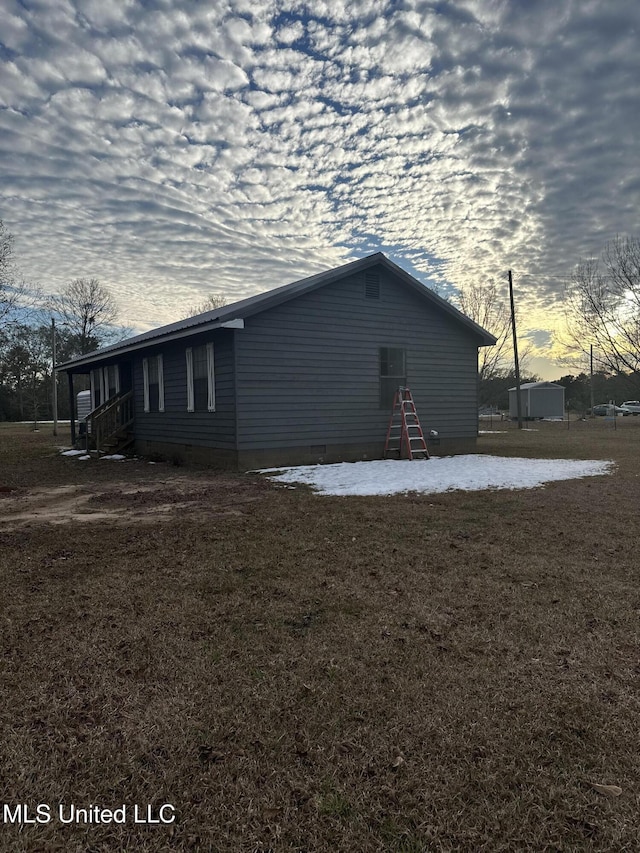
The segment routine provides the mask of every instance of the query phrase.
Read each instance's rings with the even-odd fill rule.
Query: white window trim
[[[144,357],[142,362],[143,370],[143,393],[144,403],[143,407],[145,413],[149,413],[150,409],[149,380],[149,371],[148,358]]]
[[[215,388],[215,371],[214,344],[211,342],[206,344],[207,374],[207,410],[214,413],[216,409]],[[185,350],[186,363],[187,407],[187,412],[195,412],[194,378],[193,367],[193,349],[190,347]]]
[[[188,412],[194,412],[194,397],[193,374],[193,353],[191,347],[185,349],[186,364],[187,408]]]
[[[214,412],[216,408],[215,401],[215,373],[214,350],[214,346],[212,342],[206,344],[207,360],[208,400],[208,412]]]
[[[157,356],[158,391],[158,412],[164,412],[165,408],[164,393],[163,359],[162,353]]]
[[[158,412],[165,412],[164,384],[163,359],[162,354],[149,357],[156,359],[156,363],[158,380]],[[144,357],[142,362],[143,368],[143,385],[144,407],[144,412],[150,412],[150,393],[149,370],[149,358]]]

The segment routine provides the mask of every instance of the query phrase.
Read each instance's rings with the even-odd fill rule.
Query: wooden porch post
[[[70,401],[70,419],[71,439],[72,445],[75,445],[76,437],[76,411],[74,394],[73,375],[71,371],[67,371],[69,395]]]

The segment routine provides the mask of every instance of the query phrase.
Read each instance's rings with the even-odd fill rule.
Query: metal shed
[[[563,386],[549,381],[526,383],[521,385],[521,416],[526,419],[547,418],[564,418],[564,398],[565,390]],[[509,415],[512,419],[517,417],[517,391],[514,387],[509,389]]]

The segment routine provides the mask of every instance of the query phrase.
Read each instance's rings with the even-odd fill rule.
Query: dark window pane
[[[116,376],[117,366],[112,365],[108,369],[108,394],[109,398],[116,394]]]
[[[157,382],[149,385],[149,407],[150,411],[155,412],[159,411],[159,385]]]
[[[380,407],[390,409],[393,404],[394,394],[398,387],[406,385],[406,351],[402,348],[388,348],[380,348],[380,396],[379,403]]]
[[[398,380],[394,378],[380,378],[380,407],[382,408],[391,410],[393,404],[395,392],[397,391],[399,385],[403,385],[405,380]]]
[[[158,356],[152,356],[147,359],[147,370],[149,394],[149,410],[153,412],[159,411],[159,381]]]
[[[195,411],[208,411],[208,371],[207,348],[205,344],[201,346],[194,347],[192,352],[193,372],[194,408]]]
[[[400,348],[380,348],[380,376],[403,376],[406,374],[405,363],[405,350]]]
[[[101,387],[100,376],[100,372],[100,370],[92,371],[93,384],[94,392],[94,406],[97,407],[102,403]]]
[[[206,346],[201,346],[193,348],[193,373],[194,379],[207,379],[207,355]]]
[[[148,376],[150,385],[153,383],[158,384],[158,374],[157,357],[154,356],[147,359],[148,369]]]
[[[194,378],[194,411],[207,411],[208,407],[208,382],[206,374],[205,374],[204,378]]]

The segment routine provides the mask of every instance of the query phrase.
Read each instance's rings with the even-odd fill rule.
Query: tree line
[[[0,420],[20,421],[31,420],[50,420],[53,416],[53,373],[55,348],[55,363],[59,364],[107,345],[132,334],[132,330],[121,324],[118,305],[109,290],[95,278],[77,278],[67,284],[58,294],[45,295],[37,285],[27,283],[20,276],[14,253],[14,239],[0,219]],[[225,304],[224,296],[212,294],[181,312],[186,317],[221,307]],[[58,417],[69,418],[69,401],[66,389],[66,376],[57,374]],[[82,390],[83,376],[76,380],[76,391]]]
[[[14,239],[0,219],[0,420],[36,420],[52,418],[54,351],[57,364],[99,348],[128,332],[120,326],[118,307],[110,292],[96,278],[79,278],[72,281],[57,294],[46,296],[37,285],[27,283],[20,276],[14,253]],[[69,396],[59,392],[59,416],[69,417]],[[65,377],[57,376],[58,385],[65,383]]]
[[[632,373],[609,373],[598,369],[593,375],[594,404],[606,403],[612,400],[619,404],[627,400],[639,399],[640,376]],[[509,410],[509,389],[517,386],[514,370],[506,370],[482,379],[479,386],[479,408],[503,410]],[[591,406],[591,377],[589,373],[581,372],[576,374],[566,374],[553,381],[565,388],[565,407],[570,412],[583,415],[587,413]],[[521,384],[539,381],[539,377],[533,374],[526,373],[521,376]]]
[[[57,364],[91,351],[120,336],[121,330],[117,325],[117,312],[110,294],[94,279],[75,279],[59,295],[43,300],[37,290],[23,290],[21,295],[29,297],[30,304],[25,304],[24,300],[15,303],[11,310],[5,313],[0,329],[0,420],[39,420],[52,418],[54,350]],[[61,385],[66,385],[65,377],[58,375],[59,417],[69,417],[69,401]],[[55,327],[51,322],[50,316],[55,316]]]
[[[565,400],[570,411],[586,412],[591,406],[591,360],[593,364],[593,392],[595,404],[611,401],[622,402],[631,399],[640,399],[640,238],[617,237],[605,245],[600,257],[584,259],[578,262],[564,284],[563,300],[565,327],[564,337],[560,342],[566,354],[562,362],[574,371],[561,377],[557,382],[565,387]],[[493,333],[498,339],[496,346],[481,349],[479,360],[479,402],[481,407],[508,408],[508,389],[516,385],[511,349],[511,317],[506,298],[493,283],[462,288],[457,301],[458,307],[480,325]],[[522,383],[538,381],[539,377],[529,371],[527,362],[532,348],[524,346],[520,360]]]

